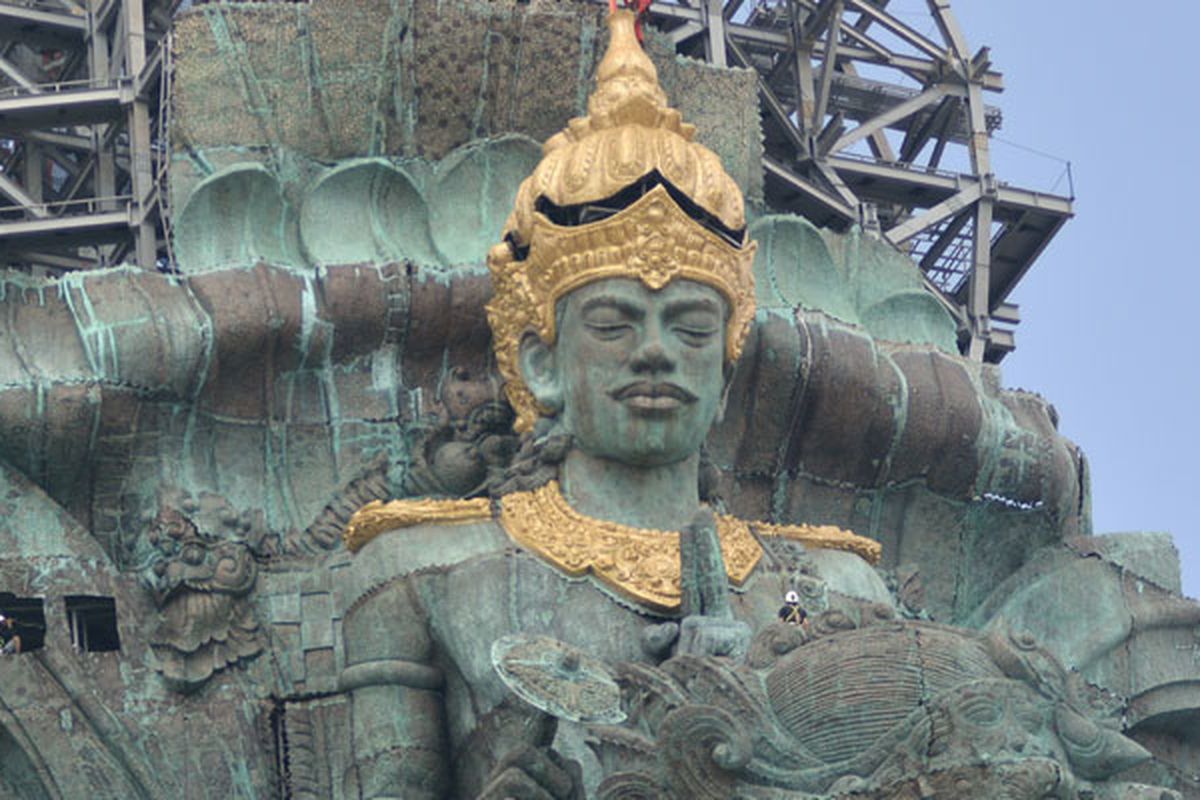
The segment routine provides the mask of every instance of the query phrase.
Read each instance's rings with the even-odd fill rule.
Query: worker
[[[0,655],[12,655],[20,653],[22,644],[21,637],[16,631],[16,624],[13,618],[0,613],[0,642],[2,642],[2,646],[0,646]]]

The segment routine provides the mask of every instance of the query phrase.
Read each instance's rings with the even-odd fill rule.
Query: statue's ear
[[[529,331],[522,339],[519,350],[520,367],[524,381],[540,405],[556,414],[563,408],[563,391],[560,374],[556,360],[554,348],[544,342],[535,334]]]

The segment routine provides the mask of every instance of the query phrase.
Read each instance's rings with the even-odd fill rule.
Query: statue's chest
[[[601,658],[622,661],[643,660],[639,631],[648,624],[660,623],[664,618],[639,611],[604,591],[592,578],[568,576],[533,555],[516,549],[475,559],[454,566],[438,574],[424,576],[418,584],[423,606],[428,610],[431,632],[445,656],[451,660],[471,685],[489,685],[496,679],[491,664],[491,643],[504,635],[520,632],[550,636],[576,646]]]
[[[514,547],[506,551],[475,558],[420,577],[415,586],[429,615],[430,631],[443,658],[451,662],[478,704],[486,707],[500,701],[506,694],[491,663],[491,645],[500,637],[517,632],[553,637],[605,662],[656,662],[665,656],[644,645],[647,629],[678,618],[637,605],[593,575],[571,576],[530,552]],[[757,629],[776,620],[785,582],[770,564],[760,564],[742,590],[730,595],[734,614]]]

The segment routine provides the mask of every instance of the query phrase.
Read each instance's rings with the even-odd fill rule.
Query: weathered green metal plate
[[[611,669],[603,662],[585,655],[578,649],[550,637],[515,634],[497,639],[492,646],[491,654],[493,664],[504,683],[522,700],[555,717],[575,722],[602,724],[617,724],[627,716],[620,706],[620,690]]]

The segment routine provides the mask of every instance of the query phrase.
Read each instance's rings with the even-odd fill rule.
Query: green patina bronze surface
[[[483,263],[545,138],[582,111],[605,39],[600,10],[572,3],[318,1],[311,4],[208,4],[178,18],[171,197],[176,277],[119,268],[50,279],[0,275],[0,589],[45,602],[45,648],[0,662],[0,796],[20,798],[377,797],[407,784],[410,798],[484,787],[513,744],[560,745],[598,797],[602,777],[626,771],[629,790],[729,798],[733,782],[777,775],[793,797],[981,796],[1003,782],[1058,797],[1160,798],[1141,783],[1200,798],[1200,611],[1178,595],[1178,562],[1168,538],[1158,534],[1093,535],[1086,458],[1056,430],[1057,413],[1038,395],[1002,389],[1000,371],[958,357],[953,326],[908,258],[860,231],[839,236],[763,206],[754,75],[675,60],[662,40],[649,42],[665,90],[748,196],[759,312],[726,394],[706,361],[693,392],[724,411],[679,485],[644,486],[567,455],[566,497],[592,515],[680,530],[693,522],[701,470],[729,511],[742,519],[839,525],[883,543],[879,572],[852,556],[779,545],[745,588],[707,616],[745,622],[754,637],[715,625],[689,639],[746,651],[741,665],[675,651],[675,616],[649,614],[590,579],[568,580],[489,521],[385,533],[352,558],[338,538],[352,512],[374,498],[480,495],[520,457],[496,378],[483,306],[491,292]],[[541,717],[510,693],[491,665],[492,642],[518,632],[542,633],[603,661],[642,698],[622,706],[632,738]],[[121,650],[80,654],[72,644],[65,599],[79,594],[115,599]],[[559,390],[590,413],[603,393],[604,360],[584,347]],[[805,631],[772,624],[786,591],[795,591],[813,616]],[[798,756],[784,768],[764,756],[763,743]],[[957,731],[937,753],[930,731]],[[656,314],[668,295],[635,298]],[[624,422],[610,419],[597,428],[600,443]],[[563,330],[582,332],[568,300]],[[705,579],[723,579],[707,548]],[[617,461],[655,459],[620,451]]]

